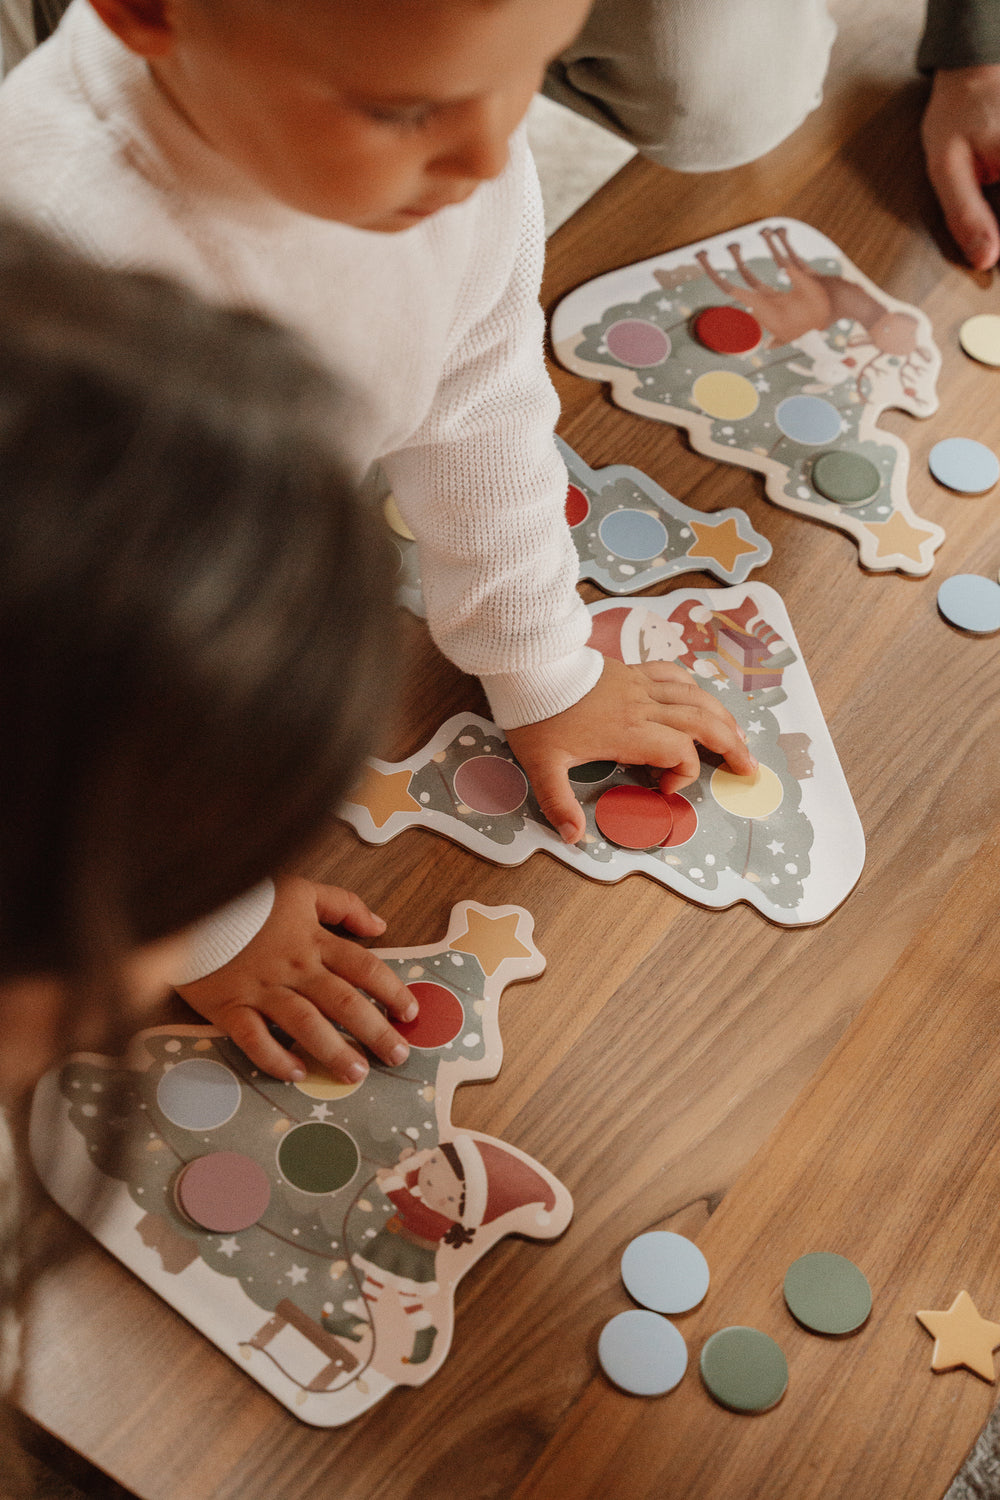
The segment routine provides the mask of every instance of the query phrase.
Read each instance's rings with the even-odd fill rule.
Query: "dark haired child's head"
[[[0,839],[0,1084],[27,1080],[51,1045],[40,1007],[25,1017],[24,997],[74,988],[78,995],[280,867],[302,851],[356,773],[384,697],[389,579],[380,526],[361,504],[326,434],[337,422],[336,392],[290,336],[250,315],[222,311],[154,278],[111,275],[78,262],[18,227],[0,223],[0,783],[4,795]]]
[[[101,17],[132,50],[147,58],[160,85],[201,136],[273,197],[304,212],[373,231],[395,232],[468,197],[481,181],[499,175],[507,160],[507,141],[525,113],[547,63],[568,44],[587,16],[591,0],[170,0],[92,0]]]

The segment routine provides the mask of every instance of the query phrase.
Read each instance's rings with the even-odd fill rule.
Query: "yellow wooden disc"
[[[754,385],[744,376],[731,371],[717,370],[702,374],[694,383],[691,396],[697,404],[708,416],[718,420],[743,420],[755,412],[759,403],[759,395]]]
[[[415,537],[402,518],[394,495],[390,492],[385,500],[383,508],[385,518],[392,531],[397,535],[408,541],[414,541]]]
[[[965,352],[973,358],[987,365],[1000,367],[1000,314],[979,314],[964,321],[959,331],[959,341]]]

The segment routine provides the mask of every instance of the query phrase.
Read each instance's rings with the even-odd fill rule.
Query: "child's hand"
[[[266,923],[245,948],[223,967],[195,982],[178,987],[178,993],[204,1017],[226,1032],[259,1067],[288,1082],[307,1076],[301,1060],[279,1044],[265,1022],[274,1021],[341,1082],[356,1082],[368,1072],[368,1064],[331,1023],[335,1019],[387,1064],[398,1065],[407,1058],[410,1048],[366,995],[374,997],[400,1020],[412,1021],[418,1009],[415,997],[383,962],[367,950],[326,930],[322,923],[342,924],[361,937],[379,937],[386,923],[368,909],[354,893],[292,876],[276,880],[275,903]]]
[[[576,705],[544,721],[505,731],[509,744],[530,781],[541,810],[567,843],[576,843],[585,831],[585,816],[571,789],[568,772],[572,766],[609,758],[627,764],[661,767],[670,773],[660,781],[665,794],[692,783],[701,771],[696,743],[720,754],[734,774],[750,776],[757,766],[733,717],[714,697],[697,685],[688,670],[674,663],[658,662],[628,666],[608,657],[600,680]]]

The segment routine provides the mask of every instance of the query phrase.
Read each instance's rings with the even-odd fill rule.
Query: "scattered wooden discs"
[[[707,1293],[710,1276],[708,1264],[701,1250],[686,1237],[667,1231],[652,1231],[636,1237],[626,1248],[621,1260],[621,1275],[626,1288],[632,1297],[646,1308],[662,1314],[686,1312],[699,1304]]]
[[[1000,478],[1000,462],[990,448],[972,439],[955,437],[942,440],[932,447],[928,460],[931,474],[943,485],[959,493],[980,494],[993,487]]]
[[[676,1386],[686,1371],[688,1359],[687,1348],[682,1335],[667,1319],[652,1311],[630,1310],[617,1315],[606,1324],[598,1339],[598,1359],[607,1377],[621,1389],[631,1394],[649,1396],[662,1395]]]
[[[868,1318],[872,1305],[871,1289],[865,1276],[853,1262],[841,1255],[827,1252],[817,1252],[801,1256],[789,1267],[784,1280],[784,1297],[789,1310],[797,1321],[812,1332],[828,1335],[844,1335],[855,1332]]]
[[[957,574],[947,579],[940,585],[937,596],[938,608],[944,618],[955,627],[976,634],[986,635],[1000,630],[1000,583],[984,576],[969,574]]]
[[[721,1330],[708,1339],[702,1350],[700,1364],[702,1378],[709,1393],[719,1404],[737,1412],[759,1412],[769,1410],[781,1399],[789,1383],[786,1357],[775,1341],[761,1331],[746,1326],[733,1326]]]
[[[992,314],[981,314],[965,319],[959,330],[959,342],[964,351],[979,362],[1000,368],[1000,315]]]

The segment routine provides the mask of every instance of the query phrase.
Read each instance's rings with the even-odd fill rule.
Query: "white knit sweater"
[[[600,676],[601,658],[586,645],[590,621],[575,588],[578,564],[563,512],[567,476],[552,439],[558,405],[543,363],[543,321],[537,298],[544,244],[537,180],[522,129],[513,136],[507,170],[468,199],[399,234],[383,235],[304,215],[266,195],[196,135],[158,89],[144,62],[124,47],[83,0],[75,0],[55,36],[23,62],[0,87],[0,200],[104,265],[150,268],[175,275],[213,299],[254,307],[297,328],[331,367],[349,377],[357,389],[347,432],[338,433],[362,471],[381,459],[404,518],[418,540],[429,625],[437,645],[459,668],[481,678],[495,719],[508,728],[542,719],[577,702]]]

